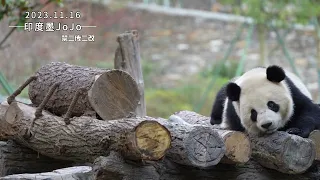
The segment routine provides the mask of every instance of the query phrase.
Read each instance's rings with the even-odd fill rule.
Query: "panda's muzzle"
[[[268,122],[268,123],[263,124],[260,126],[266,129],[268,129],[272,124],[272,122]]]

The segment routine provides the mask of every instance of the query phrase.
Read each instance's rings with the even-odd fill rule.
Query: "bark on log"
[[[72,165],[72,162],[66,161],[56,160],[42,155],[30,149],[20,145],[10,140],[8,141],[0,141],[0,177],[8,175],[24,173],[33,173],[49,171],[70,166]]]
[[[81,179],[86,180],[94,180],[93,176],[94,177],[91,166],[76,166],[74,167],[70,167],[61,169],[57,169],[52,172],[46,172],[31,174],[19,174],[11,175],[0,178],[2,180],[36,180],[43,179],[41,180],[48,179],[59,179],[64,180],[62,179],[71,180],[77,180]]]
[[[2,108],[0,108],[0,127],[2,128],[6,128],[7,123],[3,121],[2,122],[2,118],[3,120],[6,112],[6,109]],[[9,139],[7,138],[9,137],[5,136],[7,135],[2,132],[4,131],[0,131],[0,141],[5,140]],[[5,100],[4,102],[6,102]]]
[[[35,108],[15,101],[9,105],[4,103],[0,105],[0,109],[7,109],[5,118],[1,119],[11,128],[0,129],[3,133],[11,135],[19,143],[47,156],[58,159],[82,162],[91,162],[100,155],[108,155],[110,151],[114,149],[120,151],[127,159],[146,159],[157,160],[163,157],[170,144],[170,135],[166,129],[155,121],[142,122],[149,119],[138,120],[131,118],[115,121],[102,121],[86,116],[78,117],[74,117],[70,124],[66,125],[61,117],[55,116],[48,112],[43,111],[43,116],[36,120],[31,130],[32,136],[27,138],[25,133],[34,117]],[[150,131],[151,127],[158,131]]]
[[[303,138],[283,132],[278,131],[272,134],[259,137],[250,137],[251,146],[252,150],[252,158],[256,161],[260,163],[265,167],[277,170],[284,173],[293,174],[298,174],[302,173],[308,169],[312,164],[315,159],[315,148],[314,144],[312,140]],[[209,118],[201,115],[194,112],[186,111],[181,111],[174,114],[175,115],[182,118],[185,121],[191,124],[196,124],[209,125]]]
[[[54,93],[45,106],[45,109],[59,116],[66,114],[69,107],[74,97],[78,90],[82,89],[83,93],[79,97],[70,115],[71,117],[78,116],[91,112],[97,112],[102,119],[107,120],[115,119],[125,117],[136,110],[140,96],[138,87],[134,79],[126,72],[119,70],[111,70],[88,67],[77,66],[59,62],[52,62],[40,68],[36,73],[36,79],[29,84],[29,97],[32,103],[39,106],[44,99],[51,86],[57,83],[60,83]]]
[[[115,69],[119,69],[123,70],[127,72],[134,78],[138,85],[140,96],[140,100],[135,112],[136,112],[136,115],[141,117],[146,116],[146,109],[144,93],[144,82],[141,65],[140,60],[140,48],[138,40],[139,39],[138,32],[134,30],[122,34],[118,36],[117,41],[119,45],[116,51],[115,56],[114,63]]]
[[[283,132],[278,131],[269,135],[258,137],[251,137],[252,147],[253,154],[252,155],[253,159],[258,162],[265,167],[277,170],[284,173],[291,174],[299,174],[305,172],[312,164],[314,162],[316,153],[314,144],[312,140],[293,135]]]
[[[25,129],[29,127],[31,121],[34,117],[35,108],[17,102],[13,102],[8,109],[8,105],[0,105],[0,109],[3,108],[7,109],[7,115],[5,119],[6,122],[13,122],[9,131],[19,143],[36,150],[41,153],[55,158],[89,162],[95,157],[106,155],[113,149],[120,149],[123,155],[128,159],[137,159],[127,152],[132,152],[133,146],[129,149],[127,145],[132,145],[130,140],[132,136],[128,134],[140,123],[147,120],[158,122],[169,130],[171,135],[171,147],[166,151],[170,141],[165,138],[167,136],[163,129],[164,136],[157,131],[153,131],[146,133],[151,139],[147,148],[140,144],[144,149],[140,151],[141,155],[137,158],[146,159],[157,159],[152,157],[150,153],[154,152],[153,155],[160,153],[158,158],[165,153],[167,157],[169,157],[178,163],[192,166],[205,168],[214,166],[220,161],[225,152],[225,147],[222,140],[217,132],[208,127],[198,127],[186,126],[170,122],[165,119],[148,117],[139,118],[133,117],[110,121],[102,121],[88,117],[74,117],[70,125],[65,125],[60,117],[54,116],[44,110],[43,116],[35,121],[34,127],[31,131],[33,135],[29,139],[25,139],[24,135]],[[154,148],[154,143],[156,143],[159,148]],[[7,129],[1,129],[0,132],[3,130],[7,133]],[[152,141],[152,139],[158,140],[156,142]],[[147,130],[151,129],[146,127]]]
[[[187,179],[204,180],[212,179],[217,180],[293,180],[291,179],[300,180],[320,179],[320,168],[319,164],[316,164],[305,173],[296,175],[285,174],[274,170],[265,168],[251,160],[243,164],[236,164],[232,165],[228,164],[219,164],[209,170],[202,170],[188,166],[184,166],[174,163],[166,158],[162,161],[152,162],[147,162],[143,164],[133,163],[127,162],[120,156],[116,153],[112,153],[107,157],[99,157],[95,162],[93,167],[94,175],[97,180],[103,180],[107,179],[118,180],[139,180],[143,179],[154,180],[185,180]]]
[[[226,147],[226,152],[223,158],[220,163],[244,163],[248,161],[249,161],[252,151],[251,153],[251,148],[250,141],[248,137],[248,136],[243,133],[236,131],[223,130],[215,129],[219,134],[223,140]],[[203,116],[194,112],[188,111],[180,111],[171,116],[170,116],[169,120],[182,124],[182,123],[186,123],[189,125],[202,125],[206,126],[211,127],[213,128],[209,121],[208,117]]]
[[[311,132],[308,138],[312,140],[315,146],[316,151],[316,155],[315,160],[318,160],[319,162],[320,158],[320,130],[315,130]]]
[[[125,161],[120,154],[112,151],[108,157],[100,157],[96,159],[93,166],[94,178],[96,180],[109,180],[107,179],[114,180],[156,180],[160,178],[160,177],[158,173],[154,167],[150,166],[142,165],[138,163],[131,162],[131,163]]]

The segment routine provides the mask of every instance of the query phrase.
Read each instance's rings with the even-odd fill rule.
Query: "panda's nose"
[[[272,124],[272,122],[268,122],[270,123],[266,123],[260,126],[264,127],[262,128],[268,129]]]

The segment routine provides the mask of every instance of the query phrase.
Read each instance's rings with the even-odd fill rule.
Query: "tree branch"
[[[3,45],[6,41],[17,28],[18,23],[16,23],[15,27],[12,28],[5,36],[1,41],[0,44],[0,50],[2,50],[10,46],[11,45],[3,46]],[[31,8],[29,9],[33,10],[42,4],[36,3],[35,5],[31,6]],[[52,2],[54,0],[49,0],[41,7],[43,8]]]

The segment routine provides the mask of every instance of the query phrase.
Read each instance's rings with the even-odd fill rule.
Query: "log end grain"
[[[230,164],[239,163],[244,163],[248,161],[249,161],[251,154],[251,149],[250,140],[248,136],[243,133],[238,131],[234,131],[215,129],[215,131],[217,131],[224,141],[226,147],[226,151],[225,156],[222,160],[221,163],[226,163]],[[185,125],[192,126],[196,125],[196,124],[209,127],[213,127],[209,124],[209,118],[191,111],[179,111],[169,117],[169,120],[172,122]]]
[[[170,148],[171,144],[171,136],[169,131],[163,126],[159,123],[155,121],[151,121],[147,120],[142,122],[135,128],[135,136],[136,144],[138,148],[142,155],[142,159],[145,159],[158,160],[165,156],[166,151]]]
[[[316,155],[315,160],[319,161],[320,159],[320,130],[315,130],[311,132],[309,136],[309,140],[310,138],[313,142],[315,146],[316,151]]]
[[[2,113],[0,117],[0,126],[2,130],[1,129],[0,138],[3,139],[7,139],[16,134],[20,132],[19,127],[16,126],[16,121],[17,121],[23,116],[23,112],[18,108],[17,101],[13,101],[10,106],[7,102],[3,102],[0,104],[7,107],[5,108],[1,108],[1,112],[0,113]]]
[[[237,163],[244,163],[248,162],[251,156],[251,147],[250,140],[247,135],[241,132],[238,131],[216,130],[221,132],[222,133],[218,133],[223,137],[226,148],[226,151],[225,156],[227,159],[226,161]]]
[[[5,113],[4,118],[7,123],[11,125],[14,125],[15,121],[16,121],[22,117],[22,111],[17,108],[18,107],[17,102],[13,101],[15,102],[10,103],[12,104],[10,105]]]
[[[315,148],[313,142],[310,140],[302,138],[298,136],[292,136],[286,143],[284,147],[285,150],[283,154],[284,161],[285,162],[283,163],[288,165],[288,169],[292,170],[292,172],[302,173],[306,171],[312,164],[315,158]]]
[[[187,156],[191,162],[199,167],[204,167],[208,168],[218,164],[224,155],[226,151],[226,148],[222,139],[217,132],[212,129],[212,128],[200,126],[194,126],[193,130],[187,135],[190,136],[186,139],[185,145],[186,151],[188,155]]]
[[[96,80],[88,92],[89,101],[91,105],[103,120],[111,120],[125,117],[132,112],[134,112],[138,104],[140,97],[139,90],[137,84],[133,78],[129,74],[124,71],[120,70],[111,70],[101,74],[99,77],[95,76]]]

